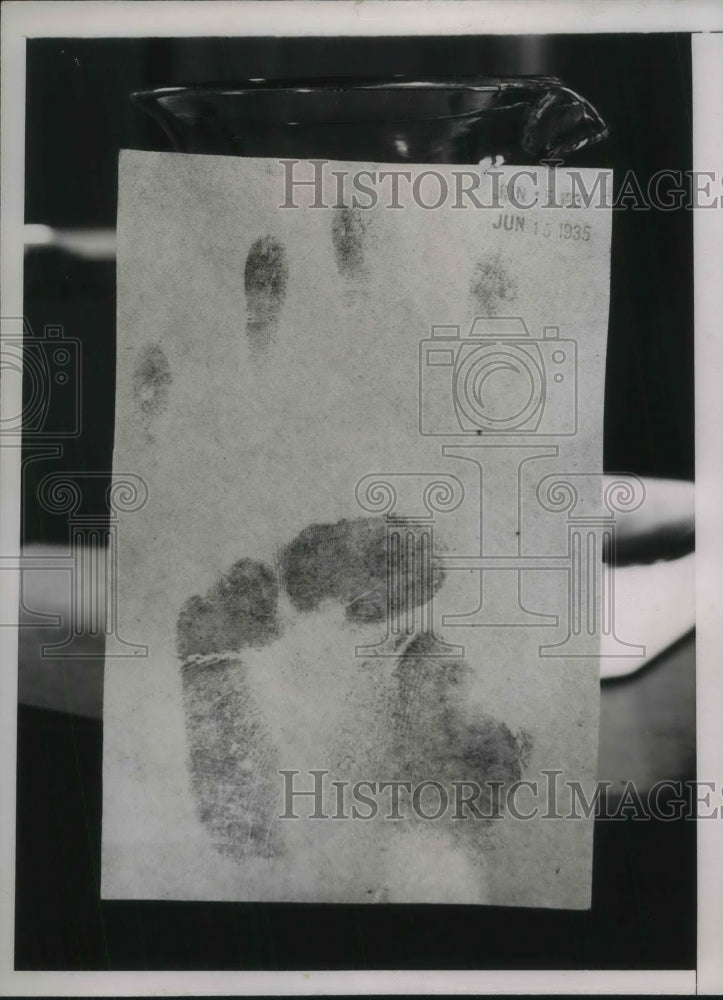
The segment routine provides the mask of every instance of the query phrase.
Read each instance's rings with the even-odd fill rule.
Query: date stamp
[[[569,240],[574,241],[589,242],[593,233],[593,226],[589,223],[580,224],[563,221],[556,221],[527,217],[520,213],[499,213],[491,228],[516,233],[524,233],[534,236],[540,236],[547,239]]]

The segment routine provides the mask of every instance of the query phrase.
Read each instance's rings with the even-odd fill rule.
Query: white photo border
[[[294,35],[332,36],[615,33],[680,31],[692,34],[693,76],[694,169],[703,171],[723,167],[723,6],[711,0],[659,0],[655,5],[609,1],[588,4],[581,0],[427,0],[340,0],[332,4],[319,0],[243,0],[215,2],[57,0],[53,2],[5,2],[1,11],[2,161],[0,312],[5,316],[23,315],[23,236],[25,112],[25,41],[37,37],[176,37]],[[17,629],[0,628],[0,816],[0,870],[3,874],[0,898],[0,995],[159,995],[490,994],[715,994],[723,990],[723,822],[698,823],[698,971],[572,971],[162,972],[18,972],[13,970],[17,700]],[[719,328],[723,309],[723,210],[714,211],[695,209],[694,232],[695,259],[697,623],[698,775],[721,782],[723,678],[719,665],[723,644],[723,520],[719,504],[723,493],[723,450],[719,428],[723,427],[723,331]],[[0,553],[19,557],[20,503],[20,450],[4,448],[0,454]],[[0,621],[17,620],[18,573],[4,572],[0,597]],[[12,382],[0,398],[4,413],[21,412],[20,384]]]

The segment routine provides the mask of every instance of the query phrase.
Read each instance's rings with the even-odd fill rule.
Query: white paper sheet
[[[500,208],[422,208],[405,185],[399,208],[312,207],[314,188],[299,189],[299,208],[285,208],[285,168],[277,161],[123,151],[120,162],[118,228],[118,331],[115,472],[143,477],[149,500],[118,523],[117,623],[126,641],[148,645],[148,656],[108,657],[105,676],[102,894],[106,898],[485,903],[584,909],[590,902],[592,823],[570,815],[569,782],[590,794],[595,778],[600,637],[611,627],[601,549],[616,507],[636,502],[629,482],[604,495],[601,485],[603,392],[609,280],[610,211],[599,208],[515,209],[504,192],[514,167],[499,172]],[[323,174],[323,201],[337,204],[337,173],[398,168],[333,162]],[[479,817],[461,802],[477,785]],[[500,813],[493,809],[489,781],[502,788]],[[558,191],[569,190],[569,172],[557,169]],[[399,782],[397,815],[386,782]],[[452,187],[455,167],[436,166]],[[287,795],[319,787],[322,798]],[[580,171],[589,191],[596,172]]]

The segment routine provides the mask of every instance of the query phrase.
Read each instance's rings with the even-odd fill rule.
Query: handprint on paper
[[[177,621],[177,643],[182,672],[191,783],[199,816],[219,851],[234,858],[282,856],[288,849],[281,813],[279,769],[314,766],[328,769],[332,777],[418,783],[431,779],[443,784],[459,780],[511,782],[520,779],[529,747],[527,738],[474,708],[470,696],[474,669],[463,659],[429,655],[426,635],[400,638],[398,657],[358,659],[352,653],[360,638],[374,638],[387,613],[387,532],[383,517],[369,517],[308,526],[276,554],[275,565],[241,559],[202,596],[191,597],[182,608]],[[408,605],[427,603],[445,581],[441,572],[422,578],[421,560],[412,553],[396,570],[404,576],[400,591]],[[446,824],[445,834],[475,863],[479,848],[479,822]],[[385,881],[380,871],[372,877]]]

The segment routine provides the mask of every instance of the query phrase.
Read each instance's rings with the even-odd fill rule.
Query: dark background
[[[27,45],[26,222],[68,228],[115,225],[118,148],[170,149],[162,128],[131,104],[128,93],[136,89],[211,81],[230,82],[248,77],[307,77],[406,74],[410,76],[554,74],[591,101],[610,128],[608,140],[568,157],[568,165],[613,167],[616,189],[632,169],[644,190],[655,171],[692,169],[691,60],[689,36],[659,35],[331,39],[85,40],[33,40]],[[607,369],[604,449],[606,470],[685,479],[694,478],[692,212],[684,210],[618,211],[613,213],[611,296]],[[80,261],[54,249],[40,249],[26,255],[26,316],[37,336],[49,322],[63,325],[66,335],[82,342],[84,421],[81,437],[66,442],[63,462],[32,462],[24,514],[24,536],[27,541],[66,542],[66,520],[41,511],[34,501],[34,483],[48,471],[111,469],[115,322],[115,264]],[[102,509],[105,483],[101,479],[87,498],[90,510]]]
[[[19,711],[16,963],[18,969],[539,968],[690,968],[695,966],[695,828],[689,821],[597,823],[593,909],[586,913],[464,907],[214,904],[99,901],[102,725],[68,715],[23,707]],[[66,228],[115,226],[118,148],[169,149],[167,138],[156,124],[131,105],[127,95],[134,89],[206,82],[234,82],[248,77],[431,76],[551,74],[594,103],[611,130],[608,141],[568,157],[568,165],[613,167],[616,185],[633,169],[643,189],[656,169],[688,170],[692,168],[690,36],[670,34],[480,38],[31,40],[27,46],[26,222]],[[693,355],[692,212],[614,212],[605,426],[605,470],[693,479]],[[39,511],[33,484],[49,471],[111,470],[114,402],[115,330],[115,263],[81,261],[57,250],[39,249],[25,255],[25,314],[36,336],[50,323],[81,340],[83,423],[80,437],[64,443],[63,457],[27,465],[23,511],[24,542],[67,542],[67,521]],[[103,510],[103,479],[85,499],[90,509]]]

